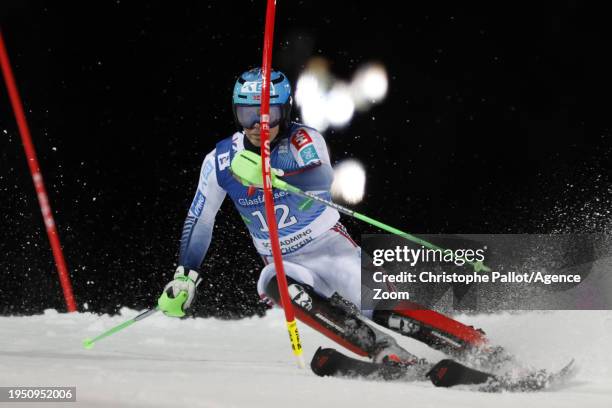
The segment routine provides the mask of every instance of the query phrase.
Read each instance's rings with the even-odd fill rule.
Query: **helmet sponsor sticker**
[[[262,91],[262,81],[246,81],[242,86],[240,92],[240,93],[251,94],[260,94]],[[271,81],[270,84],[270,90],[271,94],[276,94],[274,85]]]

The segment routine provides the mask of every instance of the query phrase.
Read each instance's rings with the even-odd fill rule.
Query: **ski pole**
[[[93,347],[94,343],[102,339],[118,332],[128,327],[138,321],[150,316],[154,314],[158,311],[158,307],[151,309],[147,310],[141,313],[135,317],[124,322],[112,328],[93,338],[87,338],[83,340],[83,347],[86,349],[90,349]]]
[[[272,187],[285,191],[319,202],[349,216],[356,218],[362,221],[386,231],[404,238],[410,241],[430,249],[443,251],[444,249],[418,237],[400,230],[360,213],[300,189],[278,178],[279,174],[275,174],[272,178]],[[241,183],[247,186],[260,186],[262,182],[261,174],[257,171],[261,161],[260,155],[249,151],[245,150],[236,154],[233,160],[230,167],[233,174],[239,179]],[[455,257],[459,260],[463,260],[474,268],[475,272],[489,272],[492,270],[481,261],[473,262],[468,261],[461,257]]]

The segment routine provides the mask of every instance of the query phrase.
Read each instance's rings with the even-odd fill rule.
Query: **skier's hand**
[[[196,288],[202,280],[197,271],[193,270],[186,271],[183,266],[179,266],[174,275],[174,279],[169,283],[165,287],[162,294],[158,300],[158,308],[168,316],[175,317],[181,317],[185,316],[185,310],[190,307],[195,297],[196,292]]]
[[[231,163],[231,174],[242,184],[248,187],[252,186],[258,188],[263,188],[262,168],[261,157],[256,153],[246,150],[244,150],[236,154]],[[272,183],[274,186],[277,177],[283,177],[285,172],[281,169],[271,168],[271,173]]]

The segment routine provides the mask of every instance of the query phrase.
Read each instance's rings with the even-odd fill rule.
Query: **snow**
[[[413,383],[389,383],[316,377],[309,369],[299,370],[290,351],[282,310],[272,310],[267,316],[234,321],[210,319],[175,319],[157,314],[97,343],[92,350],[84,350],[81,345],[83,339],[97,334],[136,315],[137,311],[124,309],[121,316],[100,316],[89,313],[63,314],[48,309],[43,315],[24,317],[0,317],[0,386],[77,386],[77,402],[61,406],[104,407],[341,407],[509,407],[612,407],[612,355],[609,351],[612,340],[612,311],[565,311],[510,313],[460,317],[464,322],[484,328],[495,343],[501,344],[520,357],[538,367],[558,369],[572,357],[576,359],[581,372],[563,388],[536,393],[514,393],[488,394],[459,389],[438,389],[426,381]],[[333,346],[332,342],[301,323],[300,330],[308,363],[318,345]],[[399,342],[416,354],[435,361],[443,355],[411,339],[401,338]],[[27,407],[29,403],[3,404]]]

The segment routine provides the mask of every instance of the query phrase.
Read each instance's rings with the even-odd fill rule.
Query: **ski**
[[[388,381],[402,379],[407,376],[407,369],[396,365],[384,364],[378,364],[373,362],[360,360],[347,356],[340,352],[332,348],[325,348],[319,347],[312,359],[311,364],[312,371],[317,375],[323,377],[328,376],[335,377],[358,378],[363,378],[371,380],[383,380]]]
[[[311,368],[316,375],[384,381],[422,381],[428,379],[437,387],[470,386],[475,390],[485,392],[499,392],[503,391],[520,392],[537,391],[555,386],[572,376],[576,371],[573,359],[560,370],[552,373],[546,370],[537,370],[515,375],[509,374],[497,375],[474,369],[450,359],[444,359],[434,365],[424,362],[409,366],[402,366],[394,364],[383,364],[359,360],[345,355],[335,349],[319,347],[311,362]]]
[[[435,385],[447,387],[462,384],[476,384],[483,383],[493,377],[492,375],[470,368],[452,360],[443,360],[434,366],[430,362],[422,361],[412,365],[402,365],[394,363],[376,363],[369,361],[365,361],[350,357],[332,348],[318,348],[311,362],[311,369],[317,376],[326,376],[352,378],[363,378],[368,380],[399,381],[417,381],[424,380],[429,376],[435,375],[432,380]]]

